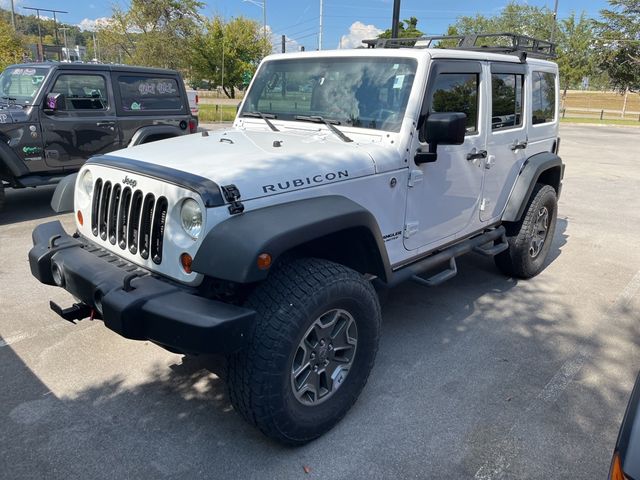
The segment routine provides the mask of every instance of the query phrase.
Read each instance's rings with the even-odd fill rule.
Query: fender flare
[[[384,242],[377,222],[371,212],[360,205],[344,197],[332,195],[289,202],[253,210],[231,217],[217,225],[206,235],[193,261],[192,267],[194,271],[213,277],[238,283],[252,283],[267,279],[268,270],[260,270],[257,266],[257,256],[263,253],[271,254],[273,265],[281,255],[291,250],[330,235],[351,232],[364,233],[371,233],[364,238],[373,239],[371,249],[376,248],[378,255],[376,259],[372,254],[367,260],[376,262],[372,272],[385,280],[391,277],[391,269]]]
[[[127,147],[131,147],[142,144],[149,136],[158,134],[165,135],[172,137],[180,136],[186,133],[178,127],[170,125],[153,125],[140,128],[136,131]]]
[[[550,183],[556,190],[559,197],[561,186],[561,182],[564,172],[564,165],[560,157],[553,153],[549,152],[542,152],[529,157],[525,162],[519,174],[506,206],[502,219],[504,221],[515,222],[521,219],[527,205],[536,183],[545,172],[549,172],[553,170],[558,172],[557,178]]]
[[[72,212],[74,209],[74,194],[76,181],[78,173],[77,172],[61,179],[57,185],[51,201],[51,208],[57,213],[63,213]]]
[[[30,172],[24,163],[6,143],[0,141],[0,166],[4,165],[6,172],[16,178],[18,178],[29,174]]]

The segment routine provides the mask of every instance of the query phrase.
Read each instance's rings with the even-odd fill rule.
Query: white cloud
[[[345,49],[363,47],[362,40],[375,38],[384,31],[373,25],[366,25],[360,21],[356,21],[350,26],[348,35],[342,35],[340,41],[338,48]]]
[[[112,20],[108,17],[102,17],[94,19],[85,18],[77,25],[81,30],[94,31],[103,26],[108,25]]]

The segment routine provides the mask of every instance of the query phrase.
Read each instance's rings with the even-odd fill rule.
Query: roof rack
[[[362,41],[370,48],[445,48],[472,51],[477,51],[518,55],[523,62],[528,57],[549,59],[556,57],[556,45],[551,42],[513,33],[497,33],[495,34],[476,34],[458,35],[428,36],[413,38],[384,38]]]

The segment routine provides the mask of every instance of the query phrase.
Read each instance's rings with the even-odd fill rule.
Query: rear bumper
[[[67,235],[59,221],[39,225],[32,233],[34,247],[29,251],[29,261],[32,274],[42,283],[59,286],[99,312],[106,326],[126,338],[151,341],[171,350],[188,353],[230,353],[244,347],[249,329],[255,317],[255,311],[198,296],[195,291],[158,278],[106,251]]]

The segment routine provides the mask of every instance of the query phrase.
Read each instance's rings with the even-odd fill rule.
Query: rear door
[[[91,156],[109,152],[121,147],[117,125],[109,72],[87,71],[71,71],[59,70],[54,78],[48,93],[59,93],[65,95],[64,107],[53,112],[44,108],[41,122],[46,164],[50,167],[76,169]]]
[[[491,90],[489,114],[491,118],[487,139],[487,157],[484,162],[484,182],[480,212],[480,219],[485,222],[498,218],[502,213],[519,172],[526,158],[528,138],[524,110],[526,65],[517,63],[494,62],[486,66]]]
[[[445,242],[459,234],[479,228],[478,210],[482,191],[483,170],[482,159],[486,146],[486,125],[480,112],[486,112],[486,91],[482,63],[477,61],[438,60],[431,66],[425,100],[427,112],[461,112],[467,114],[466,135],[463,145],[438,145],[436,162],[413,165],[408,196],[404,242],[406,249],[411,250],[423,247],[427,248]],[[420,138],[420,149],[427,151],[428,145]]]

